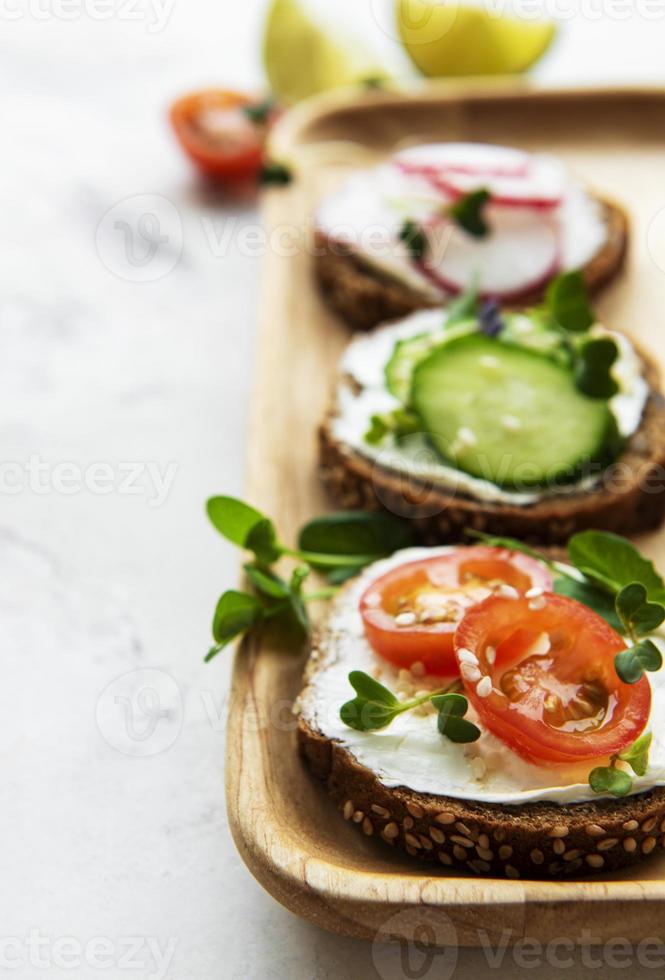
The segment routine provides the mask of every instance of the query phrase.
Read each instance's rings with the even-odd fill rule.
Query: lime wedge
[[[556,25],[549,21],[522,19],[494,14],[487,6],[474,6],[470,3],[438,2],[434,0],[397,0],[397,16],[399,33],[407,53],[421,72],[428,77],[508,74],[519,73],[528,69],[544,54],[556,35]]]
[[[267,17],[263,45],[263,58],[265,70],[272,90],[279,100],[285,103],[292,103],[332,88],[375,80],[381,81],[389,77],[385,69],[361,43],[344,35],[338,38],[298,0],[272,0]]]

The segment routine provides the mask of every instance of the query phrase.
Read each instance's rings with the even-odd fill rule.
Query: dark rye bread
[[[387,321],[404,317],[417,310],[439,306],[443,300],[435,298],[424,288],[421,292],[378,270],[363,260],[361,256],[319,231],[316,235],[315,272],[323,294],[328,304],[355,329],[367,330]],[[629,223],[626,213],[616,204],[601,199],[607,230],[606,244],[584,267],[583,272],[590,292],[595,292],[617,274],[622,267],[627,248]],[[540,289],[524,295],[514,306],[522,307],[541,300],[544,291]]]
[[[533,803],[510,807],[412,792],[406,788],[387,788],[380,783],[375,774],[339,744],[323,736],[300,719],[298,733],[300,749],[313,774],[322,780],[345,819],[357,824],[360,831],[407,852],[413,858],[460,871],[512,878],[558,878],[613,871],[635,864],[665,847],[665,789],[660,789],[627,798],[566,805]]]
[[[646,532],[659,526],[665,516],[665,400],[659,389],[660,382],[658,368],[647,355],[639,351],[644,364],[644,373],[651,391],[641,424],[617,462],[594,488],[550,497],[532,504],[510,504],[478,500],[385,468],[337,440],[332,430],[335,407],[320,428],[320,477],[335,502],[344,509],[384,509],[409,519],[419,540],[428,545],[460,540],[468,529],[510,536],[543,544],[565,542],[573,533],[590,528],[603,529],[626,535]]]

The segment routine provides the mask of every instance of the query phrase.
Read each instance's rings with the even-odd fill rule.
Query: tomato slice
[[[528,761],[538,764],[572,764],[617,754],[637,739],[647,726],[651,705],[651,688],[646,676],[633,686],[621,682],[614,667],[615,655],[626,647],[623,639],[598,615],[574,599],[547,593],[536,598],[489,598],[466,614],[455,636],[456,655],[467,694],[484,727]]]
[[[221,180],[238,181],[255,177],[262,166],[265,140],[274,112],[261,112],[261,104],[250,96],[237,92],[215,89],[197,92],[181,98],[171,107],[170,118],[177,137],[183,148],[202,173]]]
[[[507,586],[522,594],[534,587],[548,589],[552,588],[552,578],[546,567],[539,562],[523,554],[486,546],[464,547],[435,557],[407,563],[397,567],[373,582],[361,597],[360,608],[367,640],[378,655],[406,670],[419,661],[429,674],[453,677],[458,676],[459,671],[455,657],[453,639],[455,631],[466,610]]]

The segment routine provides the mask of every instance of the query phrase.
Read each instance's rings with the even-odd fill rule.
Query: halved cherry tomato
[[[507,585],[523,594],[533,587],[552,588],[552,578],[546,566],[523,554],[486,546],[461,547],[449,553],[401,565],[374,581],[362,596],[360,606],[366,637],[376,653],[400,667],[408,669],[413,663],[422,662],[427,673],[443,676],[457,676],[459,672],[454,653],[453,636],[466,610]]]
[[[269,126],[275,115],[274,110],[245,94],[223,90],[206,90],[183,97],[172,106],[170,116],[174,130],[184,150],[204,174],[221,180],[238,181],[255,177],[262,166],[265,141]]]
[[[455,636],[456,654],[467,694],[484,727],[526,760],[539,764],[572,764],[587,760],[605,758],[622,751],[636,740],[646,727],[651,707],[651,687],[646,677],[631,686],[620,681],[614,666],[615,655],[626,647],[622,638],[596,613],[573,599],[548,593],[532,600],[492,597],[467,612]]]

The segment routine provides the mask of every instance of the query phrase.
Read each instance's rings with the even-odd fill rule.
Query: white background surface
[[[4,483],[0,493],[1,783],[0,965],[20,979],[61,976],[214,980],[221,978],[394,978],[405,976],[398,957],[328,935],[295,919],[263,892],[240,863],[227,831],[223,799],[223,725],[229,660],[203,668],[211,611],[219,593],[234,582],[237,557],[206,525],[201,505],[212,491],[241,491],[259,261],[238,247],[237,233],[256,219],[251,203],[232,203],[202,190],[179,154],[164,119],[169,101],[181,92],[210,83],[259,85],[258,33],[263,0],[174,0],[160,30],[152,7],[116,2],[107,19],[96,19],[92,2],[0,4],[0,73],[3,110],[0,294],[0,436]],[[596,16],[602,4],[587,2],[537,73],[551,82],[665,80],[662,52],[665,20]],[[130,281],[156,268],[129,265],[121,249],[124,220],[134,229],[142,211],[158,212],[171,239],[158,254],[160,280]],[[159,689],[164,711],[151,735],[133,697],[145,680]],[[460,953],[456,978],[490,976],[483,952]],[[76,487],[94,462],[110,466],[106,493]],[[96,961],[76,966],[78,950],[95,937],[106,938]],[[132,462],[141,466],[143,488],[131,493],[118,487]],[[147,464],[173,479],[159,507]],[[148,939],[173,953],[167,970],[159,971],[148,951]],[[133,704],[136,732],[128,739],[123,722],[126,704]],[[134,969],[126,962],[130,936],[140,937]],[[209,246],[224,229],[232,234],[225,248]],[[577,962],[576,977],[601,975]],[[518,974],[509,953],[501,975]],[[451,976],[435,963],[426,977]],[[539,976],[560,976],[555,962]]]

